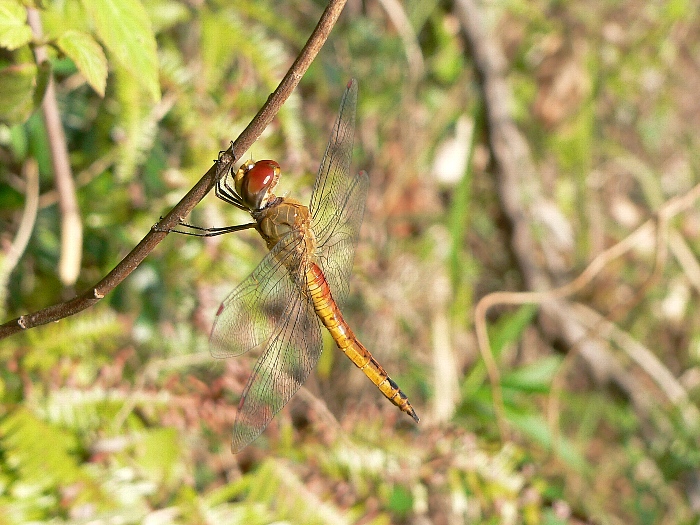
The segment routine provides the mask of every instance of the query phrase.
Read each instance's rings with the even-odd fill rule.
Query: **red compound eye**
[[[256,210],[261,208],[263,202],[269,190],[275,186],[279,173],[280,167],[278,163],[271,160],[262,160],[257,162],[245,173],[240,187],[242,199],[250,209]]]
[[[262,160],[255,163],[254,165],[247,174],[247,191],[253,195],[257,194],[267,189],[273,181],[275,177],[275,171],[281,169],[277,162],[270,160]]]

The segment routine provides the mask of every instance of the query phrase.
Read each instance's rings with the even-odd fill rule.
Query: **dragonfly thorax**
[[[310,224],[309,208],[292,198],[276,198],[275,202],[260,210],[256,211],[252,214],[258,225],[257,229],[271,250],[284,236],[293,231],[303,234],[306,245],[306,253],[314,253],[315,239]]]
[[[280,166],[276,161],[270,160],[260,160],[256,162],[250,160],[241,165],[234,178],[235,190],[240,197],[244,205],[251,211],[259,210],[265,207],[270,200],[275,198],[272,191],[278,182],[280,174]]]

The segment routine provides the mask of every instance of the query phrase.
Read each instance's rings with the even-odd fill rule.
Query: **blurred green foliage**
[[[453,523],[694,523],[700,512],[697,401],[700,330],[692,259],[697,256],[697,212],[678,218],[675,256],[633,309],[623,305],[651,272],[654,258],[642,250],[612,265],[579,299],[609,317],[653,351],[688,391],[689,405],[669,402],[619,343],[611,349],[633,385],[655,402],[642,408],[616,389],[601,389],[572,350],[541,338],[536,307],[493,309],[488,320],[491,349],[500,368],[504,415],[513,435],[506,443],[499,441],[487,368],[475,349],[472,321],[475,300],[491,291],[523,289],[493,181],[481,92],[458,20],[447,2],[408,0],[404,2],[351,2],[313,65],[249,156],[277,159],[283,167],[282,191],[307,202],[345,82],[355,76],[360,88],[353,168],[370,172],[371,188],[346,313],[355,331],[405,391],[424,420],[416,427],[393,408],[328,341],[317,373],[255,443],[234,457],[227,448],[238,399],[253,363],[246,357],[216,363],[208,353],[207,338],[218,304],[264,256],[263,243],[250,232],[205,240],[171,235],[116,290],[88,312],[0,341],[0,523]],[[229,2],[222,0],[0,0],[0,250],[3,263],[25,208],[23,169],[31,158],[38,163],[41,195],[31,240],[6,283],[0,310],[7,319],[62,301],[96,283],[178,201],[245,126],[278,83],[317,22],[324,4],[313,0]],[[698,180],[698,9],[688,1],[649,4],[512,0],[483,7],[508,61],[514,116],[532,148],[545,191],[574,228],[563,281],[574,277],[598,252],[622,238],[672,196],[685,193]],[[50,74],[54,79],[84,230],[82,271],[74,288],[59,280],[60,220],[46,132],[39,107]],[[246,217],[211,198],[202,201],[188,221],[207,226],[239,223]],[[433,375],[437,357],[447,360],[457,385],[452,418],[437,420],[437,408],[451,379]],[[31,37],[26,7],[39,10],[44,37]],[[45,43],[50,60],[37,65],[31,46]]]

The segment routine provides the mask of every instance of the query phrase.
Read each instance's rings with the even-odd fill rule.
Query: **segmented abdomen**
[[[367,349],[360,343],[344,319],[332,295],[324,275],[318,265],[312,262],[307,270],[307,282],[310,294],[317,314],[331,334],[337,345],[345,354],[379,389],[390,401],[418,422],[419,419],[406,396]]]

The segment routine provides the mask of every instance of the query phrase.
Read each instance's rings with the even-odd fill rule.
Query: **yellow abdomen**
[[[418,422],[419,419],[406,396],[367,349],[360,343],[344,319],[331,294],[330,289],[321,269],[312,261],[307,270],[307,282],[310,294],[317,314],[324,325],[330,332],[337,345],[354,364],[363,371],[366,375],[390,401]]]

